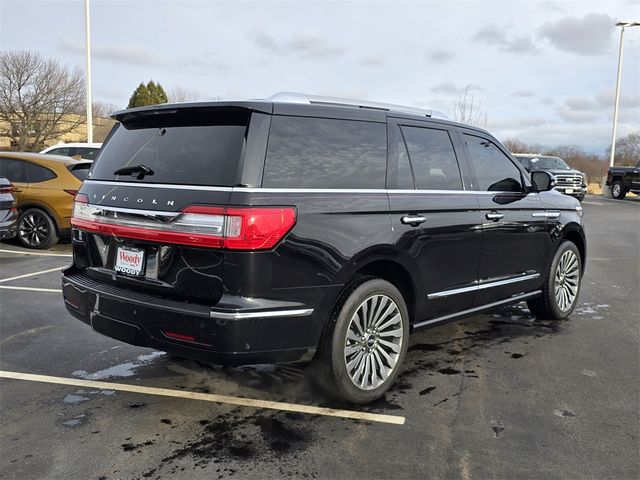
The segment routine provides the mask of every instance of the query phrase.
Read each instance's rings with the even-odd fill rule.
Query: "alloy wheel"
[[[615,183],[612,188],[612,192],[614,197],[618,197],[619,196],[621,191],[621,187],[619,183]]]
[[[369,390],[375,389],[385,382],[394,371],[397,366],[404,339],[403,320],[399,309],[395,302],[387,295],[377,294],[369,297],[360,305],[352,317],[348,326],[344,352],[344,360],[349,377],[353,384],[360,389]]]
[[[30,213],[22,218],[19,228],[19,234],[22,240],[28,245],[32,247],[37,247],[46,242],[50,234],[49,230],[49,226],[46,219],[42,215],[35,213]]]
[[[557,306],[563,311],[567,311],[571,309],[577,297],[579,287],[580,275],[580,268],[579,261],[575,252],[571,250],[567,250],[561,256],[556,268],[555,277],[555,298]]]

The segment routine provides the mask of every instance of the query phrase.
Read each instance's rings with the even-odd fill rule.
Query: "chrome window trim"
[[[151,184],[131,182],[109,181],[88,179],[83,182],[90,184],[117,186],[128,186],[148,188],[165,188],[189,190],[204,191],[237,192],[248,193],[326,193],[330,194],[343,193],[350,194],[354,193],[373,194],[475,194],[493,195],[514,193],[518,192],[494,191],[456,190],[401,189],[349,189],[293,188],[273,188],[251,187],[230,187],[189,185],[173,184]]]
[[[505,299],[480,306],[465,310],[443,316],[413,324],[412,327],[414,329],[455,318],[468,315],[476,312],[506,304],[515,303],[537,296],[541,293],[541,290],[537,290],[528,293],[520,294]]]
[[[210,311],[210,318],[229,320],[236,320],[262,318],[285,317],[307,316],[313,313],[314,309],[291,309],[287,310],[260,311],[256,312],[254,311],[248,312],[224,312],[213,310]]]
[[[453,295],[481,290],[520,282],[535,279],[539,277],[540,273],[534,273],[532,274],[525,274],[518,276],[500,280],[481,283],[478,283],[474,285],[432,293],[427,295],[428,300],[446,297]]]

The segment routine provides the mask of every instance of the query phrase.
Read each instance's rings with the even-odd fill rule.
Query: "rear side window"
[[[78,180],[83,181],[87,178],[91,164],[89,163],[81,163],[83,164],[71,165],[67,167],[69,170]]]
[[[26,165],[27,172],[27,176],[29,180],[29,183],[37,183],[47,181],[56,178],[55,173],[47,168],[28,162]]]
[[[403,126],[402,130],[413,169],[417,189],[452,190],[462,190],[462,181],[453,145],[447,131],[428,128]]]
[[[91,179],[133,182],[221,186],[234,186],[237,182],[239,164],[250,114],[245,110],[228,111],[201,108],[197,109],[182,109],[140,117],[136,116],[126,119],[117,127],[101,150],[100,155],[92,167]],[[154,172],[140,180],[136,179],[138,172],[116,176],[114,172],[124,167],[133,167],[143,165]]]
[[[483,191],[496,191],[519,192],[523,190],[520,170],[515,165],[494,143],[484,138],[467,134],[463,134],[470,158],[470,162],[476,176],[476,189]]]
[[[7,178],[11,182],[28,183],[28,180],[26,168],[26,162],[19,160],[2,157],[0,157],[0,176]]]
[[[271,125],[262,187],[271,188],[315,188],[364,189],[385,187],[386,155],[386,124],[336,119],[283,116],[274,116]]]

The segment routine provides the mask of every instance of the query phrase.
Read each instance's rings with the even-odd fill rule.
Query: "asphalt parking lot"
[[[589,196],[584,203],[589,258],[578,308],[568,321],[556,322],[533,320],[523,303],[414,334],[403,374],[384,399],[368,407],[330,404],[309,386],[303,366],[213,367],[132,346],[101,336],[68,315],[62,303],[58,270],[70,262],[68,244],[34,256],[12,243],[0,243],[0,475],[2,479],[263,478],[634,478],[640,477],[640,293],[640,198],[617,201]],[[55,384],[38,377],[6,378],[15,372],[55,377],[68,384]],[[132,391],[94,382],[130,385]],[[145,392],[143,387],[162,389]]]

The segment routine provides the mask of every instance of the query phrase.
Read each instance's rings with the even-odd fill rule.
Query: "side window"
[[[26,164],[27,176],[29,180],[29,183],[37,183],[42,182],[56,178],[56,175],[52,171],[47,168],[31,163],[27,162]]]
[[[94,148],[80,147],[82,148],[78,148],[77,154],[78,154],[84,159],[91,160],[95,160],[95,159],[99,152],[99,148]]]
[[[498,191],[519,192],[523,191],[521,175],[520,171],[506,155],[500,151],[496,145],[487,139],[468,134],[464,134],[465,142],[467,146],[471,165],[476,175],[476,189],[484,191]]]
[[[0,176],[6,177],[10,181],[14,183],[16,182],[21,183],[28,183],[27,171],[26,170],[26,162],[19,160],[1,157],[0,158]]]
[[[463,185],[457,160],[448,131],[429,128],[403,126],[402,131],[408,150],[415,177],[417,189],[452,190],[461,190]]]
[[[399,126],[395,125],[389,125],[389,166],[387,184],[388,188],[393,189],[415,189],[414,179],[405,144]]]
[[[274,116],[270,129],[263,180],[263,188],[336,188],[351,189],[384,188],[386,172],[386,124],[347,120],[284,116]]]
[[[59,155],[68,156],[72,155],[72,150],[76,150],[69,147],[59,147],[61,148],[56,148],[47,152],[47,154]]]

